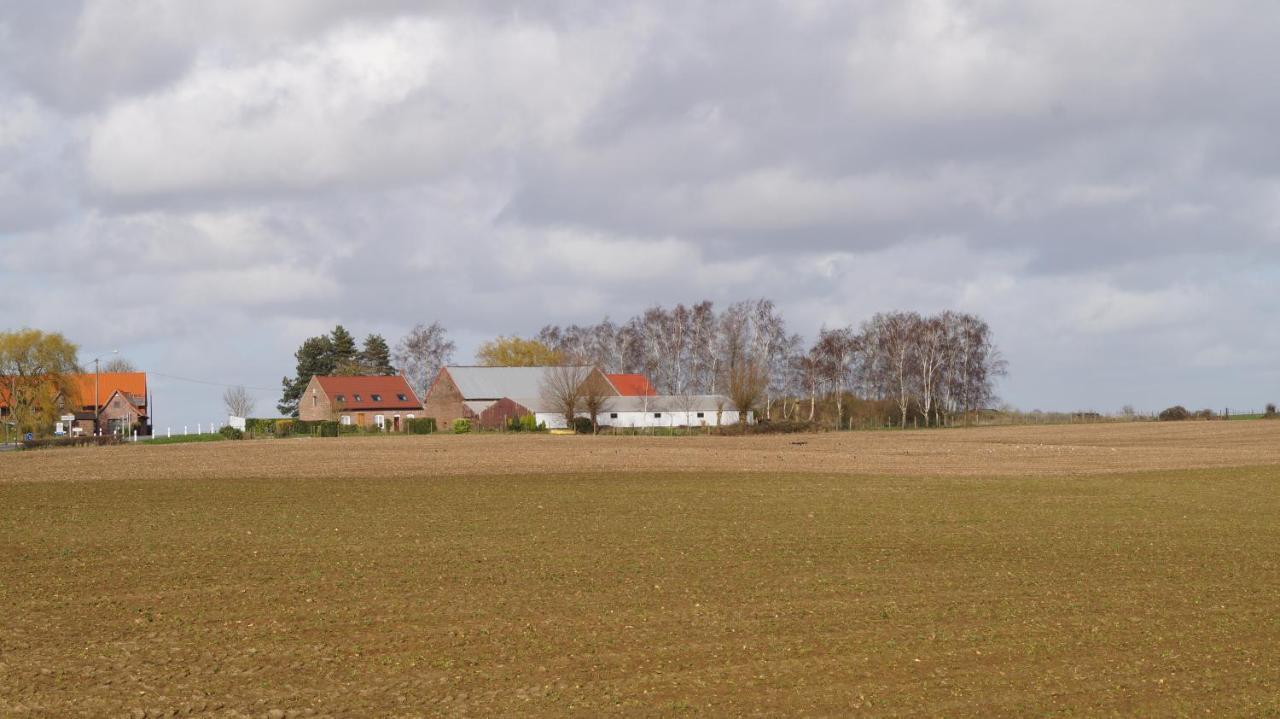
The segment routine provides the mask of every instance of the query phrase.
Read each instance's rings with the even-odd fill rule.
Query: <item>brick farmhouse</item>
[[[307,421],[337,421],[341,424],[365,427],[377,427],[390,431],[404,431],[407,420],[423,418],[423,405],[404,377],[398,375],[386,376],[317,376],[310,380],[299,403],[299,419]]]

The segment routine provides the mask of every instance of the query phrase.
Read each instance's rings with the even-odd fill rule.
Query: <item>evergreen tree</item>
[[[388,344],[382,336],[376,334],[372,334],[366,337],[359,358],[363,371],[367,374],[392,376],[397,373],[391,362],[391,352]]]
[[[333,366],[332,374],[344,376],[353,376],[366,374],[354,337],[341,325],[336,325],[330,336],[330,341],[332,346]]]
[[[333,330],[330,335],[331,349],[335,366],[358,359],[357,345],[355,339],[340,323]]]
[[[282,398],[277,407],[282,414],[294,417],[298,416],[299,401],[313,375],[329,375],[334,373],[337,367],[333,339],[324,335],[306,339],[295,355],[297,362],[295,378],[282,378]],[[346,331],[339,326],[333,334],[338,337],[338,330]],[[349,333],[346,338],[350,340]]]

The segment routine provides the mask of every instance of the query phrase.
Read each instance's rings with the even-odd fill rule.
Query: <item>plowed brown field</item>
[[[16,453],[0,460],[0,482],[99,479],[211,479],[227,477],[314,478],[423,477],[437,475],[514,475],[587,472],[828,472],[905,476],[994,476],[1063,475],[1280,464],[1280,421],[1095,424],[896,432],[892,431],[734,437],[601,437],[506,434],[363,437],[152,446],[133,446]]]
[[[465,436],[315,439],[0,453],[0,717],[207,716],[211,717],[624,716],[912,716],[1177,715],[1280,716],[1280,422],[1103,425],[724,438]]]

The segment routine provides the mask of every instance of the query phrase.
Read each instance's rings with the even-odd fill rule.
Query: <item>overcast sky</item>
[[[280,0],[41,2],[0,5],[0,326],[62,331],[82,347],[84,360],[115,348],[151,373],[159,427],[222,418],[221,389],[159,375],[259,386],[259,415],[272,411],[299,342],[340,322],[359,336],[378,331],[393,343],[417,321],[445,323],[469,361],[478,342],[497,333],[533,334],[541,325],[627,318],[650,304],[771,296],[802,335],[889,309],[965,310],[987,317],[1011,366],[1000,396],[1023,409],[1158,409],[1170,404],[1254,409],[1280,397],[1280,91],[1275,90],[1280,3],[1227,0],[990,0],[719,2],[436,2]]]

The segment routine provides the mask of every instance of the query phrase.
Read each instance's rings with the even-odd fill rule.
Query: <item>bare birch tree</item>
[[[244,386],[234,386],[226,389],[223,396],[224,403],[226,410],[230,416],[246,418],[250,416],[254,410],[256,402]]]
[[[583,396],[585,383],[591,372],[591,367],[566,365],[547,368],[540,385],[540,397],[546,404],[565,418],[567,427],[572,428],[578,412],[584,409]]]

